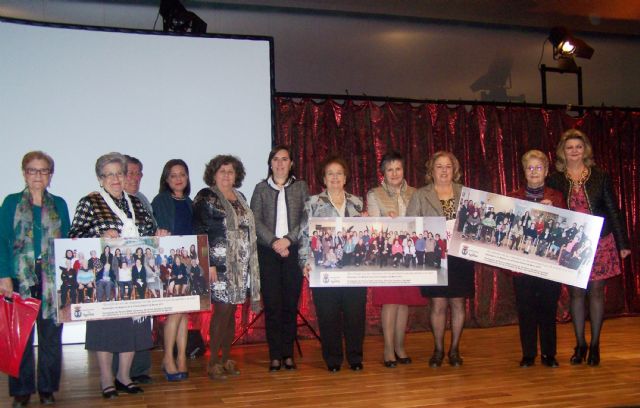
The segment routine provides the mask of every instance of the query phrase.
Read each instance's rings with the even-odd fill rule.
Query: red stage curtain
[[[503,194],[521,186],[524,180],[520,163],[521,154],[530,149],[538,149],[548,153],[553,162],[557,140],[564,130],[574,127],[583,130],[592,139],[596,163],[611,175],[618,200],[622,205],[632,246],[632,256],[624,261],[623,275],[609,280],[606,291],[606,314],[612,316],[640,312],[640,254],[637,244],[640,240],[638,204],[640,200],[640,111],[588,110],[578,119],[564,111],[517,107],[473,106],[450,106],[435,104],[385,103],[320,101],[276,98],[276,142],[293,146],[297,176],[308,181],[312,195],[322,191],[316,176],[316,164],[330,152],[339,152],[349,161],[351,176],[347,190],[360,196],[379,183],[381,176],[377,170],[379,160],[387,149],[396,149],[406,156],[405,174],[410,185],[418,187],[424,185],[425,161],[434,151],[451,150],[461,162],[464,184],[470,187]],[[514,297],[510,274],[502,270],[476,264],[476,294],[467,304],[467,327],[483,327],[517,323]],[[428,307],[416,307],[410,312],[409,330],[425,330],[429,328]],[[369,303],[367,307],[367,334],[380,334],[380,308]],[[316,328],[315,314],[310,291],[305,287],[301,296],[300,311]],[[260,319],[242,338],[242,342],[264,341],[264,320]],[[254,316],[246,307],[237,309],[238,334]],[[564,288],[557,317],[561,321],[569,320],[568,292]],[[300,327],[299,335],[307,337],[310,332]],[[206,334],[208,326],[205,322],[201,331]]]

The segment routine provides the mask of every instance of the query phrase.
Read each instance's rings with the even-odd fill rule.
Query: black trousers
[[[282,259],[273,249],[258,245],[258,254],[259,258],[261,291],[263,300],[267,341],[271,360],[278,360],[289,357],[293,357],[294,344],[297,332],[297,319],[298,303],[302,287],[303,275],[298,263],[298,255],[297,246],[289,246],[289,256]]]
[[[37,375],[37,391],[41,393],[52,393],[58,391],[60,382],[62,349],[61,340],[63,324],[58,325],[51,319],[44,319],[40,308],[37,318],[38,350]],[[9,376],[9,396],[21,396],[36,393],[36,371],[35,354],[33,344],[35,327],[31,332],[20,365],[19,378]],[[32,287],[32,297],[40,299],[41,295],[39,288]],[[18,288],[18,282],[14,280],[14,287]]]
[[[537,354],[537,338],[539,333],[541,354],[548,357],[556,357],[556,319],[557,305],[561,290],[561,284],[540,278],[527,275],[518,275],[513,277],[519,323],[519,327],[523,358],[534,358]]]
[[[323,359],[328,366],[338,366],[342,364],[344,357],[342,338],[344,334],[347,360],[349,364],[361,363],[363,358],[363,345],[365,330],[365,317],[367,288],[361,287],[339,287],[337,288],[313,288],[312,293],[318,321],[322,346]]]

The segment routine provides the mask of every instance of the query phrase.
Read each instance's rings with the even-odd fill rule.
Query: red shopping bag
[[[40,300],[33,298],[22,299],[15,291],[10,299],[0,295],[0,350],[2,350],[2,356],[0,359],[0,371],[8,374],[14,377],[18,377],[21,360],[28,340],[36,320],[41,302]]]

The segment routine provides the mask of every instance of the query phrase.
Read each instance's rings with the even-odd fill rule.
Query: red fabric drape
[[[640,159],[640,111],[588,110],[581,118],[575,118],[561,110],[530,109],[521,107],[467,106],[450,107],[446,105],[395,103],[316,101],[308,99],[296,101],[286,98],[276,98],[276,142],[293,146],[298,177],[308,181],[312,195],[322,190],[315,174],[317,164],[330,152],[338,152],[348,159],[351,176],[347,190],[360,196],[379,183],[381,176],[377,170],[379,160],[387,149],[396,149],[406,156],[405,174],[409,184],[418,187],[424,185],[425,161],[436,150],[451,150],[461,162],[464,184],[470,187],[503,194],[521,186],[524,181],[520,163],[521,154],[530,149],[538,149],[548,153],[553,164],[557,141],[564,130],[574,127],[585,131],[592,140],[596,162],[610,174],[614,182],[614,189],[624,212],[633,252],[630,260],[625,260],[623,276],[609,280],[606,292],[606,311],[609,316],[640,312],[640,258],[637,244],[640,233],[638,226],[638,203],[640,199],[639,163]],[[484,327],[515,323],[517,319],[510,275],[502,270],[478,264],[476,268],[476,296],[468,302],[467,325]],[[409,328],[416,330],[429,328],[426,308],[413,308]],[[369,303],[367,311],[368,333],[379,333],[379,309]],[[315,320],[311,298],[306,290],[301,301],[301,312],[311,320]],[[569,320],[567,288],[564,288],[558,315],[559,320]]]
[[[396,149],[406,157],[405,174],[410,186],[424,186],[425,162],[437,150],[451,150],[461,162],[464,184],[470,187],[503,194],[520,187],[524,180],[520,163],[521,154],[530,149],[538,149],[548,153],[553,164],[556,143],[564,130],[574,127],[586,132],[593,144],[596,163],[610,174],[618,200],[622,207],[632,247],[632,256],[623,262],[623,275],[610,280],[607,285],[605,307],[608,316],[640,312],[640,235],[638,205],[640,201],[640,111],[588,110],[578,119],[563,111],[525,108],[521,107],[465,106],[450,107],[445,105],[396,103],[316,101],[309,99],[296,101],[286,98],[276,98],[276,143],[292,145],[297,176],[308,181],[312,195],[321,192],[321,186],[316,176],[316,165],[330,152],[340,152],[349,162],[351,176],[347,190],[361,197],[380,182],[381,176],[377,170],[379,160],[387,149]],[[476,264],[476,296],[467,303],[467,326],[484,327],[517,323],[511,276],[503,270]],[[410,311],[409,330],[425,330],[429,328],[427,307],[415,307]],[[305,285],[300,301],[300,312],[317,328],[311,293]],[[367,308],[367,334],[380,334],[380,308],[368,303]],[[260,319],[242,338],[242,342],[264,341],[264,322]],[[246,307],[237,309],[237,333],[241,332],[254,315]],[[569,321],[568,293],[564,287],[558,314],[558,320]],[[208,317],[201,331],[208,337]],[[300,336],[309,336],[307,329],[299,328]]]

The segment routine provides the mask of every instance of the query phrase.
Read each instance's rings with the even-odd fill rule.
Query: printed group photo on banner
[[[310,287],[330,286],[404,286],[447,285],[447,245],[445,221],[444,217],[347,217],[345,218],[311,218],[309,222],[310,259],[312,268],[310,275]]]
[[[206,236],[187,236],[145,237],[108,239],[104,238],[58,239],[54,241],[56,276],[54,300],[60,321],[98,320],[131,316],[152,315],[192,311],[208,310],[210,306],[208,245]]]
[[[587,285],[603,222],[603,218],[532,202],[464,187],[450,244],[450,254],[494,266],[511,270],[583,288]]]

